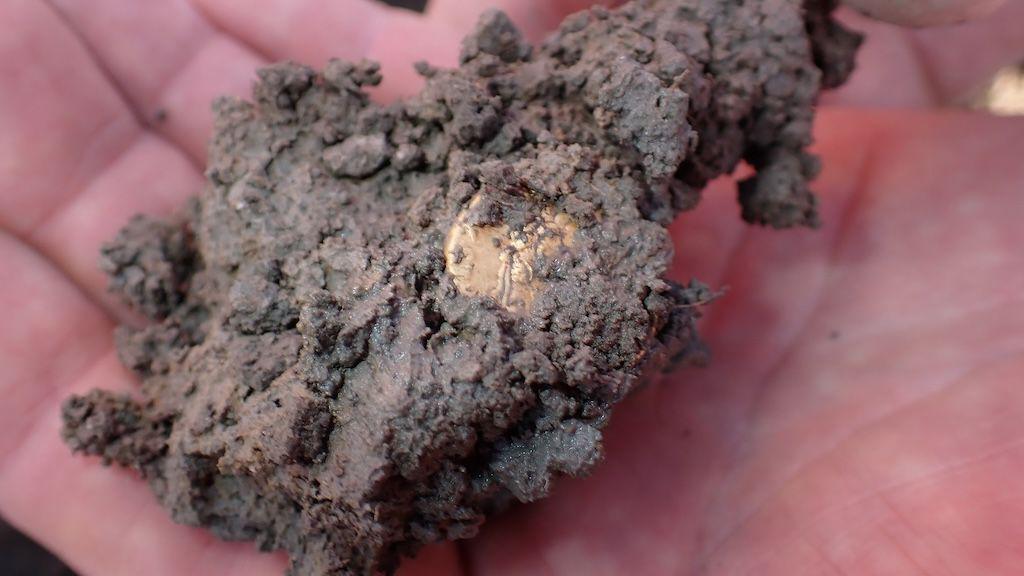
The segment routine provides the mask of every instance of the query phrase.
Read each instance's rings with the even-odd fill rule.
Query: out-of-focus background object
[[[1024,115],[1024,62],[1018,65],[1004,69],[997,75],[987,89],[975,102],[975,107],[988,110],[996,114],[1005,115]]]
[[[423,11],[426,5],[428,0],[383,0],[385,3],[396,6],[416,11]]]
[[[0,520],[0,573],[4,576],[75,576],[73,572],[42,548],[4,523]]]

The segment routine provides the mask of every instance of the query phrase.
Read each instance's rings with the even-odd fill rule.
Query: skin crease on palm
[[[816,129],[825,170],[818,183],[825,225],[819,231],[767,231],[742,225],[729,182],[712,185],[700,207],[677,222],[677,274],[729,289],[708,311],[701,328],[715,356],[709,368],[677,371],[642,389],[619,409],[607,434],[607,459],[590,478],[562,481],[550,499],[496,517],[474,541],[431,547],[401,569],[402,576],[481,575],[800,575],[839,574],[1018,575],[1024,573],[1024,287],[1024,120],[948,109],[995,69],[1024,55],[1024,1],[1011,0],[997,14],[962,27],[911,32],[847,17],[872,33],[853,83],[825,98]],[[211,98],[224,93],[246,95],[254,67],[283,57],[321,65],[329,56],[378,58],[390,76],[377,95],[385,99],[417,89],[409,61],[453,62],[457,40],[484,7],[501,4],[534,40],[586,2],[433,0],[426,17],[386,9],[368,0],[259,0],[243,4],[229,0],[134,2],[126,0],[4,0],[0,10],[0,263],[0,307],[7,317],[0,334],[0,514],[60,555],[83,575],[274,575],[286,566],[282,556],[257,554],[250,544],[224,544],[203,531],[173,524],[142,482],[127,472],[71,455],[59,438],[59,402],[71,393],[96,387],[130,390],[134,382],[113,354],[112,327],[131,316],[108,295],[96,264],[98,247],[135,213],[166,214],[199,189]]]

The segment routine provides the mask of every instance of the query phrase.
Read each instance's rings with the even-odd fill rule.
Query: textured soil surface
[[[648,371],[705,356],[694,329],[698,308],[712,296],[700,284],[678,286],[664,279],[673,249],[666,227],[678,212],[695,206],[706,183],[746,160],[758,172],[738,189],[743,219],[777,227],[816,224],[815,201],[807,186],[819,166],[803,149],[810,144],[814,102],[820,90],[846,80],[859,39],[830,21],[830,2],[789,0],[651,0],[572,16],[542,47],[527,46],[503,13],[487,13],[464,43],[459,70],[418,67],[428,82],[420,95],[385,107],[372,103],[361,88],[380,81],[376,64],[333,61],[320,71],[285,63],[261,71],[251,102],[226,98],[216,102],[217,127],[210,149],[207,188],[176,220],[134,219],[102,252],[115,291],[155,322],[143,329],[118,330],[120,358],[143,380],[139,399],[95,391],[66,402],[64,437],[72,449],[139,470],[176,521],[207,527],[221,537],[289,551],[294,575],[363,574],[390,570],[425,543],[474,536],[486,515],[509,504],[542,499],[557,476],[584,474],[601,459],[601,431],[614,407]]]

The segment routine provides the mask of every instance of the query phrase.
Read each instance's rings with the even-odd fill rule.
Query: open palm
[[[639,391],[618,412],[607,434],[608,459],[590,479],[563,481],[549,500],[495,518],[476,541],[427,549],[403,574],[680,574],[684,575],[905,574],[1024,574],[1024,355],[1024,121],[937,110],[935,106],[961,95],[994,67],[1024,52],[1024,2],[1015,0],[994,18],[961,29],[912,34],[878,26],[858,80],[826,101],[845,105],[899,104],[918,108],[899,112],[849,108],[822,111],[818,133],[826,170],[816,186],[823,198],[823,230],[778,233],[742,226],[727,182],[715,183],[700,207],[677,223],[677,274],[729,288],[702,322],[715,359],[710,368],[679,371]],[[142,482],[128,473],[72,456],[59,440],[59,402],[72,392],[94,387],[129,389],[134,385],[112,351],[112,326],[133,317],[108,296],[95,262],[99,246],[136,212],[166,213],[199,189],[213,95],[247,93],[253,69],[270,59],[290,58],[321,65],[329,56],[379,58],[390,75],[382,98],[416,89],[407,63],[419,58],[444,63],[454,60],[457,39],[484,6],[502,4],[534,39],[584,2],[433,0],[428,17],[386,9],[368,0],[233,1],[4,0],[0,10],[0,264],[0,368],[0,512],[87,575],[270,575],[282,572],[284,560],[171,523]]]

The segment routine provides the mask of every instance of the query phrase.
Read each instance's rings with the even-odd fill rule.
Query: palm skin
[[[992,67],[1024,50],[1019,37],[999,33],[1018,29],[1024,12],[1019,1],[975,28],[915,35],[880,27],[858,82],[825,100],[838,105],[892,103],[919,107],[919,111],[824,110],[818,124],[824,228],[817,231],[770,232],[741,225],[728,182],[715,183],[700,207],[677,222],[677,273],[729,289],[708,311],[701,327],[715,358],[708,368],[679,370],[640,390],[623,405],[606,434],[608,458],[589,479],[562,481],[550,499],[495,518],[471,543],[431,547],[401,570],[406,576],[549,574],[755,575],[882,574],[1024,574],[1024,340],[1024,162],[1024,121],[926,108],[959,94]],[[165,213],[200,188],[208,100],[219,93],[245,94],[253,68],[271,57],[321,63],[328,55],[377,57],[396,78],[381,90],[393,94],[414,90],[405,64],[414,57],[449,63],[457,37],[482,6],[436,0],[427,19],[383,10],[368,2],[262,0],[243,4],[222,0],[150,3],[7,0],[0,8],[8,33],[0,39],[0,303],[7,316],[0,336],[0,513],[66,559],[84,575],[272,575],[284,570],[283,556],[256,554],[248,544],[223,544],[200,530],[173,525],[137,477],[70,454],[59,440],[59,402],[70,393],[94,387],[132,389],[132,377],[121,368],[112,349],[111,328],[132,315],[105,294],[105,281],[95,266],[97,249],[135,212]],[[534,39],[566,12],[587,2],[504,2]],[[943,66],[969,45],[973,70]],[[892,45],[917,46],[906,59],[888,57]],[[899,89],[878,90],[884,78],[900,78]]]

